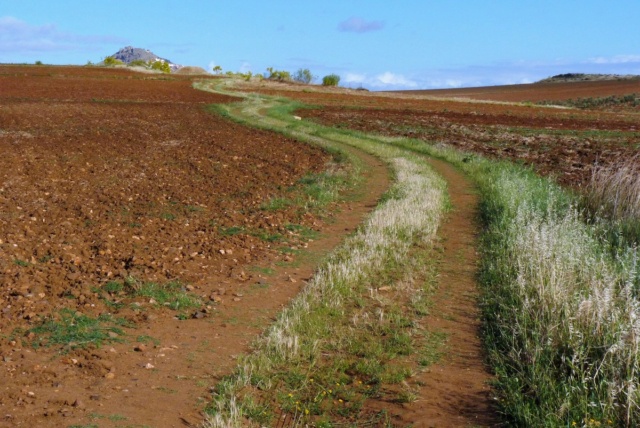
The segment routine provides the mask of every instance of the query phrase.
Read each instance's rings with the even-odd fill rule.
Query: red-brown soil
[[[569,109],[475,101],[434,99],[429,97],[403,94],[364,93],[344,90],[336,93],[322,93],[314,91],[290,91],[270,85],[260,89],[266,93],[292,97],[317,107],[310,109],[300,109],[296,115],[328,125],[391,136],[401,136],[421,139],[430,144],[445,144],[470,152],[497,158],[514,160],[534,167],[539,174],[555,176],[559,182],[570,187],[580,187],[588,181],[594,164],[606,165],[635,155],[640,144],[640,113],[633,111],[618,112]],[[565,84],[529,85],[545,89],[544,98],[562,97]],[[486,89],[489,98],[509,89]],[[553,89],[558,88],[557,96]]]
[[[294,98],[318,108],[300,110],[297,115],[329,125],[392,136],[403,136],[421,139],[432,144],[446,144],[466,151],[513,160],[533,166],[539,174],[556,176],[559,182],[570,187],[580,187],[588,181],[594,164],[607,165],[635,155],[640,144],[640,113],[635,109],[624,111],[585,110],[492,102],[497,101],[513,101],[562,100],[581,97],[596,97],[640,93],[640,80],[621,80],[616,81],[556,83],[444,90],[410,91],[391,93],[371,93],[348,90],[336,90],[332,93],[319,92],[313,89],[304,90],[271,84],[265,84],[257,89],[266,93]],[[433,97],[456,97],[456,100]]]
[[[429,316],[423,321],[432,334],[446,334],[443,356],[426,371],[417,373],[411,381],[421,385],[418,399],[398,413],[398,426],[427,427],[447,427],[496,426],[500,423],[490,385],[491,377],[485,361],[481,338],[481,315],[478,307],[479,293],[476,283],[478,257],[476,250],[478,197],[472,183],[448,163],[431,159],[432,167],[447,180],[452,210],[438,232],[441,251],[438,266],[438,289],[432,297],[433,307]]]
[[[408,94],[439,97],[456,98],[467,98],[479,100],[488,100],[512,102],[534,102],[550,100],[562,100],[595,97],[605,97],[613,95],[625,95],[633,93],[640,93],[640,79],[622,80],[544,83],[465,88],[428,90],[398,91],[397,94]]]
[[[290,196],[291,188],[303,175],[321,171],[330,157],[318,149],[282,136],[239,126],[206,111],[206,105],[235,99],[192,90],[190,77],[135,74],[126,70],[68,67],[0,66],[0,244],[0,426],[182,426],[184,421],[199,422],[216,378],[231,371],[235,355],[247,351],[247,346],[312,273],[315,260],[358,223],[387,186],[385,168],[369,158],[374,184],[366,189],[363,200],[345,205],[334,224],[294,208],[263,209],[272,198]],[[27,331],[47,319],[59,320],[62,308],[90,316],[109,314],[130,322],[123,335],[112,335],[113,343],[86,347],[32,346],[40,337]],[[133,283],[179,281],[183,290],[201,298],[202,306],[184,312],[156,306],[150,299],[102,291],[108,282]],[[313,241],[286,227],[289,223],[320,231],[321,238]],[[288,254],[307,249],[307,257]],[[280,243],[271,242],[274,235],[280,237]]]

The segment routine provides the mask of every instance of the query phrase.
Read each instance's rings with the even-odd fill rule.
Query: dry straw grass
[[[607,165],[597,165],[593,170],[591,180],[586,190],[585,204],[589,211],[595,215],[615,220],[627,221],[631,220],[636,221],[640,216],[640,156],[636,156],[629,159],[623,159],[613,164]]]

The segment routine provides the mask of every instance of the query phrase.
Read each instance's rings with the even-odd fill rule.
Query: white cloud
[[[640,63],[640,55],[616,55],[618,56],[606,57],[597,57],[591,58],[585,62],[587,63],[596,64],[619,64]]]
[[[367,78],[365,74],[353,73],[346,73],[343,79],[341,80],[345,83],[347,83],[360,84],[365,83]]]
[[[348,72],[341,76],[341,82],[348,86],[355,87],[364,86],[379,89],[413,89],[418,87],[418,83],[399,74],[388,71],[374,76],[370,76],[365,73],[352,72]]]
[[[362,33],[381,30],[384,26],[384,23],[381,21],[367,21],[361,18],[357,17],[352,17],[338,24],[338,29],[343,32],[351,32]]]
[[[36,26],[10,16],[0,17],[0,52],[9,53],[24,53],[43,52],[75,50],[97,45],[108,44],[119,44],[126,43],[125,39],[112,36],[86,35],[80,35],[68,33],[59,30],[55,25],[51,24]]]
[[[402,75],[389,72],[385,72],[374,77],[374,86],[398,87],[409,88],[414,88],[418,86],[417,83],[407,78]]]

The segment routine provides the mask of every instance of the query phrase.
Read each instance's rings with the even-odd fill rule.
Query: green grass
[[[31,343],[33,347],[48,346],[61,346],[66,350],[91,346],[99,346],[103,343],[122,342],[125,334],[123,328],[132,326],[126,320],[115,318],[110,315],[102,315],[96,318],[87,316],[69,309],[63,309],[53,318],[44,320],[37,326],[27,331],[35,335]]]
[[[185,287],[180,282],[172,281],[164,283],[144,282],[140,282],[133,278],[128,278],[123,282],[113,281],[109,281],[99,288],[94,288],[94,292],[98,293],[102,301],[110,308],[117,310],[125,306],[126,302],[136,298],[143,298],[148,301],[152,301],[155,306],[167,307],[175,311],[183,311],[201,306],[202,302],[200,298],[186,291]]]
[[[268,129],[279,130],[290,136],[347,153],[351,160],[356,156],[344,147],[353,146],[381,157],[394,168],[396,181],[393,191],[367,222],[324,261],[315,276],[302,293],[280,315],[277,322],[255,343],[253,353],[242,358],[236,373],[218,384],[213,403],[209,407],[211,426],[240,426],[243,417],[251,417],[262,425],[271,425],[278,414],[296,415],[300,422],[329,426],[334,423],[348,423],[354,426],[370,417],[362,415],[367,399],[375,397],[404,403],[413,399],[413,392],[404,388],[400,393],[389,395],[383,385],[405,382],[419,363],[411,356],[424,346],[423,335],[415,335],[420,326],[415,320],[421,316],[412,303],[416,294],[427,294],[435,271],[429,263],[428,250],[446,203],[444,184],[429,168],[422,157],[355,135],[338,133],[310,123],[293,123],[290,112],[298,106],[277,99],[267,119],[256,114],[264,105],[261,98],[237,107],[229,107],[225,113],[237,119],[250,117]],[[318,197],[316,186],[327,181],[323,177],[309,176],[297,184],[307,187],[309,193]],[[372,282],[379,285],[388,284],[398,291],[387,297],[372,289]]]
[[[185,291],[180,283],[176,282],[169,282],[161,284],[148,282],[136,286],[132,296],[143,297],[149,299],[153,299],[158,306],[165,306],[176,311],[198,307],[202,304],[201,299]]]
[[[576,208],[579,198],[547,179],[540,178],[528,169],[505,162],[492,162],[475,155],[470,158],[459,152],[436,149],[418,141],[397,139],[393,144],[442,157],[458,165],[478,183],[481,193],[481,219],[485,228],[481,241],[482,260],[480,274],[484,294],[482,305],[485,322],[485,341],[497,379],[495,387],[502,411],[515,426],[636,426],[640,420],[640,397],[635,393],[640,365],[638,348],[633,337],[640,337],[640,332],[633,321],[640,310],[636,294],[640,281],[636,272],[636,251],[619,239],[617,248],[609,239],[611,225],[606,223],[586,223]]]

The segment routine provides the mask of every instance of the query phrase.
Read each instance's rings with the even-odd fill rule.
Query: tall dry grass
[[[640,216],[640,156],[636,156],[626,159],[621,159],[612,164],[604,165],[598,165],[594,167],[590,181],[586,189],[584,201],[585,207],[594,215],[618,221],[637,221]]]

